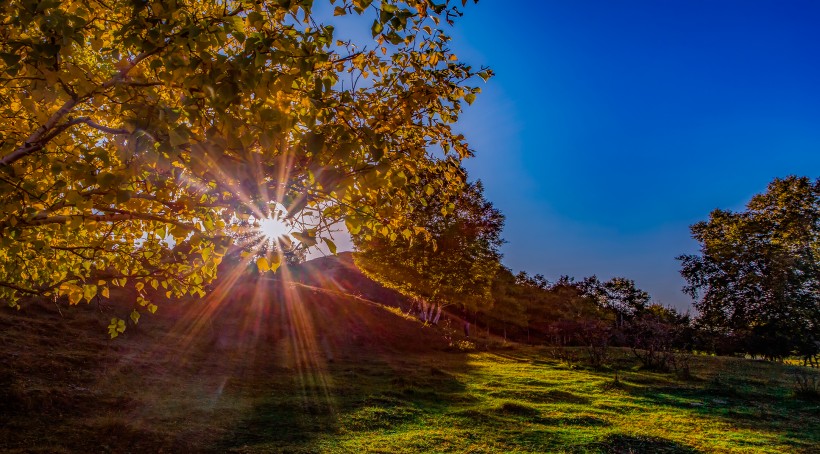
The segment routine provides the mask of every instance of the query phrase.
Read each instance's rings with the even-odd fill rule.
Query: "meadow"
[[[240,295],[166,308],[114,340],[105,338],[109,307],[90,305],[67,309],[49,302],[33,303],[20,312],[5,310],[0,313],[0,403],[0,446],[7,452],[608,452],[817,452],[820,448],[820,400],[795,394],[794,372],[817,378],[815,369],[734,358],[692,356],[688,375],[642,371],[629,350],[612,350],[605,368],[588,367],[584,350],[516,345],[485,337],[462,339],[454,329],[426,326],[396,310],[361,298],[297,284],[274,293],[258,282],[250,291],[256,298]]]

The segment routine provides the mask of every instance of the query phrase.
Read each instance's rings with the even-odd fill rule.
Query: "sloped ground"
[[[228,288],[217,290],[212,298],[175,307],[167,303],[153,316],[147,316],[117,339],[109,340],[105,329],[115,309],[93,305],[73,307],[43,302],[27,304],[22,312],[0,309],[0,445],[4,450],[114,452],[219,450],[258,436],[250,427],[261,417],[281,420],[275,425],[265,424],[286,440],[303,438],[307,427],[330,429],[323,419],[332,416],[338,362],[382,370],[385,375],[403,367],[402,355],[447,348],[441,333],[370,302],[323,289],[245,277]],[[343,378],[356,377],[357,367],[345,366]],[[122,315],[125,303],[113,303]]]
[[[793,396],[791,371],[808,369],[735,359],[695,357],[690,379],[639,370],[627,352],[614,352],[620,380],[616,385],[613,369],[595,370],[583,367],[583,351],[511,346],[489,350],[479,341],[479,351],[463,352],[448,347],[443,328],[426,327],[401,315],[402,299],[384,293],[387,308],[367,300],[385,290],[359,280],[354,269],[331,261],[319,263],[287,284],[236,275],[207,300],[175,306],[169,303],[116,340],[108,340],[105,331],[113,309],[91,305],[69,308],[51,303],[29,304],[22,312],[0,309],[0,450],[7,452],[663,452],[820,452],[820,402]]]

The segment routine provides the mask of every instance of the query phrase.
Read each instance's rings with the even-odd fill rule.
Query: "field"
[[[794,371],[812,375],[811,369],[733,358],[693,357],[689,377],[640,370],[628,350],[615,350],[611,364],[600,370],[585,366],[584,351],[504,344],[495,339],[472,338],[475,349],[451,347],[442,327],[426,327],[395,310],[361,298],[299,284],[273,289],[269,282],[246,283],[243,290],[178,307],[167,305],[116,340],[106,339],[110,308],[91,304],[69,309],[53,303],[36,303],[19,312],[0,310],[0,447],[7,452],[613,452],[820,452],[820,401],[794,394]]]

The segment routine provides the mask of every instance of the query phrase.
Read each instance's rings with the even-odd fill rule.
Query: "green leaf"
[[[476,99],[476,95],[472,93],[468,93],[468,94],[464,96],[464,100],[469,104],[471,105],[475,100]]]
[[[337,249],[336,245],[333,241],[327,238],[323,238],[323,240],[327,246],[330,253],[336,255]]]
[[[311,232],[305,231],[303,232],[292,232],[290,235],[292,236],[301,243],[307,247],[315,246],[317,242],[315,235],[311,234]]]
[[[108,327],[108,331],[111,338],[116,338],[120,334],[124,332],[126,328],[125,321],[115,317],[112,318]]]
[[[380,34],[383,30],[383,24],[377,20],[374,20],[374,21],[371,28],[372,36],[375,37]]]
[[[86,301],[90,303],[93,298],[97,295],[98,287],[95,285],[85,285],[83,288],[83,296],[86,300]]]
[[[358,234],[361,230],[362,226],[361,220],[356,217],[352,217],[348,216],[345,220],[345,224],[347,229],[350,234],[354,235]]]

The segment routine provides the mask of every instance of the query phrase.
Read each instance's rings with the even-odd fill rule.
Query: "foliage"
[[[794,382],[794,391],[796,396],[808,399],[820,399],[820,375],[816,374],[809,370],[804,370],[800,368],[793,368],[792,375]]]
[[[528,297],[528,288],[519,283],[519,276],[514,276],[508,268],[502,267],[495,277],[491,288],[493,301],[492,306],[483,308],[484,312],[500,323],[503,329],[504,338],[507,339],[507,329],[509,325],[522,327],[529,325],[528,308],[529,304]]]
[[[0,299],[15,307],[25,295],[64,295],[72,304],[107,296],[111,285],[134,287],[140,295],[138,310],[150,307],[144,289],[161,287],[167,298],[203,294],[231,240],[242,237],[243,225],[268,217],[281,205],[295,227],[293,247],[307,247],[325,240],[329,226],[342,220],[353,234],[363,229],[386,238],[412,227],[405,216],[408,204],[417,203],[419,174],[440,166],[442,155],[456,164],[471,154],[464,137],[451,129],[465,102],[472,103],[478,90],[470,81],[491,76],[489,69],[475,70],[457,59],[441,26],[462,14],[452,2],[380,0],[330,0],[334,15],[372,16],[372,43],[338,40],[334,28],[322,22],[311,0],[248,1],[168,0],[145,1],[11,0],[0,5]],[[448,198],[462,189],[455,167],[426,182],[426,198]],[[112,323],[112,335],[120,331],[118,319]],[[241,245],[253,249],[257,239]]]
[[[685,328],[689,325],[688,317],[679,314],[673,309],[656,304],[652,304],[638,316],[627,322],[623,329],[628,343],[634,354],[647,369],[666,370],[671,367],[689,367],[682,363],[683,357],[676,356],[676,352],[684,343]]]
[[[594,275],[573,284],[586,295],[598,302],[601,306],[615,313],[618,327],[622,327],[625,321],[630,320],[643,312],[649,303],[650,297],[648,293],[638,288],[633,280],[622,277],[614,277],[608,281],[603,283]]]
[[[434,200],[429,202],[422,197],[409,215],[413,223],[430,235],[428,242],[421,240],[409,230],[388,238],[375,237],[367,230],[353,236],[357,252],[354,256],[357,264],[363,272],[376,281],[405,295],[442,306],[457,305],[474,309],[491,303],[491,286],[500,266],[501,231],[503,227],[504,216],[484,199],[482,182],[466,183],[463,192],[454,200],[444,203]],[[426,192],[426,178],[417,190]]]
[[[678,258],[682,261],[682,274],[688,283],[684,290],[697,299],[695,306],[700,313],[697,323],[718,336],[735,340],[735,350],[771,358],[781,358],[794,354],[809,358],[820,354],[820,242],[820,179],[813,181],[805,177],[790,176],[770,183],[766,192],[752,198],[745,211],[737,213],[720,210],[713,210],[708,221],[699,222],[691,227],[693,237],[701,243],[701,255],[685,255]]]

